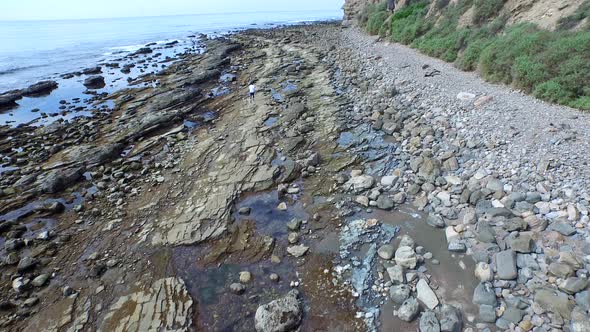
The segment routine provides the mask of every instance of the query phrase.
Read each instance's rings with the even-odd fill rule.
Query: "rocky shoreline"
[[[533,149],[522,150],[533,138],[530,129],[494,123],[506,116],[520,117],[502,96],[471,90],[448,93],[456,87],[443,64],[421,58],[333,23],[250,31],[204,42],[205,52],[188,55],[156,74],[159,84],[121,90],[103,97],[114,102],[113,110],[43,127],[1,128],[0,152],[11,156],[0,182],[1,281],[0,324],[5,330],[97,330],[330,330],[511,331],[588,330],[588,269],[586,171],[576,169],[584,162],[583,145],[574,147],[589,134],[568,123],[587,119],[564,108],[563,122],[556,115],[546,135],[533,136],[541,151],[570,150],[578,159],[538,159]],[[260,92],[252,104],[244,97],[249,80],[255,80]],[[516,95],[523,108],[535,101]]]

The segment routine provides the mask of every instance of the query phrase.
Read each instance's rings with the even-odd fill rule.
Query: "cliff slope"
[[[544,100],[581,109],[590,109],[590,0],[555,0],[410,0],[398,1],[394,10],[389,10],[387,0],[381,2],[350,0],[345,7],[346,18],[351,19],[371,34],[377,34],[385,39],[408,45],[428,55],[453,63],[460,69],[471,71],[476,70],[488,81],[506,84]]]
[[[571,16],[584,4],[585,0],[518,0],[496,1],[492,0],[487,2],[491,9],[499,3],[495,16],[506,16],[508,24],[515,24],[525,22],[533,23],[543,28],[552,30],[557,28],[560,20]],[[353,20],[362,14],[363,9],[370,5],[380,4],[381,0],[346,0],[344,7],[345,19],[349,20]],[[429,11],[429,15],[440,16],[445,8],[449,5],[457,4],[460,0],[430,0]],[[470,1],[470,5],[463,18],[465,22],[474,16],[477,1]],[[414,0],[399,0],[394,2],[396,3],[396,12],[414,3],[421,2]],[[588,20],[584,19],[584,23]]]

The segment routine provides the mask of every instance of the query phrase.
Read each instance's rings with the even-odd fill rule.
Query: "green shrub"
[[[457,64],[460,69],[469,71],[476,70],[482,51],[492,42],[487,39],[475,39],[470,42],[463,53]]]
[[[387,10],[387,1],[383,1],[377,4],[369,4],[364,7],[361,12],[358,16],[358,21],[360,26],[365,28],[369,33],[374,35],[377,34],[383,35],[386,34],[389,28],[383,26],[385,22],[389,16],[389,12]]]
[[[503,8],[505,0],[475,0],[474,2],[475,10],[473,20],[473,24],[481,24],[487,21],[491,18],[497,16],[501,9]]]
[[[387,10],[387,1],[383,1],[377,4],[368,4],[363,7],[361,11],[357,16],[357,19],[361,27],[366,27],[370,18],[372,14],[379,12],[386,12]]]
[[[378,34],[382,31],[382,27],[386,19],[388,18],[389,14],[387,11],[378,11],[373,13],[369,16],[369,18],[367,24],[367,28],[366,28],[369,33],[374,35]]]
[[[535,54],[543,50],[546,44],[548,38],[549,32],[540,30],[535,26],[531,24],[519,24],[508,29],[507,33],[498,38],[496,38],[481,52],[480,65],[483,77],[493,81],[509,84],[513,81],[512,68],[517,57],[527,55]]]
[[[590,110],[590,96],[584,96],[577,98],[567,104],[571,107],[580,109],[585,110]]]
[[[394,41],[409,44],[430,28],[430,23],[425,20],[425,16],[427,12],[427,3],[421,2],[406,7],[395,13],[391,19],[391,25],[390,29],[391,39]]]
[[[546,81],[549,77],[549,73],[546,65],[527,55],[523,55],[515,59],[512,76],[514,80],[513,83],[516,87],[523,89],[528,92],[531,92],[534,87]]]
[[[563,103],[566,101],[571,99],[573,97],[555,80],[551,80],[541,84],[536,87],[534,91],[534,95],[539,98],[552,102],[558,103]]]
[[[444,8],[449,4],[450,0],[436,0],[435,4],[435,8],[438,10],[440,10]]]
[[[463,47],[465,41],[469,34],[469,29],[461,29],[457,30],[453,29],[453,31],[449,31],[436,33],[428,33],[413,44],[416,48],[428,55],[441,58],[448,62],[453,62],[457,59],[458,53]]]

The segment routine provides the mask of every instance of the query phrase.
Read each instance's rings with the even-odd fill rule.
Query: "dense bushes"
[[[379,34],[386,19],[388,18],[389,14],[385,11],[378,11],[374,13],[372,13],[369,17],[367,27],[367,31],[371,34],[376,35],[374,34]]]
[[[392,40],[406,44],[409,44],[421,35],[430,29],[430,26],[424,18],[427,12],[427,3],[417,3],[403,8],[394,14],[391,20],[390,32],[390,36]]]
[[[387,27],[383,28],[384,23],[389,16],[389,12],[387,10],[387,2],[383,1],[378,4],[370,4],[365,7],[360,14],[358,19],[362,26],[364,26],[369,33],[374,35],[383,32],[387,32]]]
[[[548,101],[559,103],[582,109],[590,109],[590,31],[552,31],[544,30],[533,24],[519,24],[505,28],[506,18],[498,15],[505,0],[460,0],[455,4],[449,4],[442,11],[441,17],[427,17],[429,2],[415,3],[396,12],[390,19],[390,24],[385,24],[389,16],[383,4],[373,5],[367,16],[365,27],[372,34],[387,32],[392,40],[409,45],[428,55],[438,57],[449,62],[453,62],[460,68],[466,70],[478,70],[486,80],[508,84]],[[474,22],[479,22],[474,27],[459,27],[459,18],[474,5]],[[590,16],[590,0],[586,0],[587,8]],[[587,11],[583,5],[576,13]]]

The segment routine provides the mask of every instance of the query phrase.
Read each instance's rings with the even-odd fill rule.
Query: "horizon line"
[[[18,22],[37,22],[68,21],[95,20],[122,19],[147,18],[164,17],[190,16],[213,15],[231,15],[242,14],[265,13],[283,13],[306,12],[318,12],[327,11],[342,12],[342,8],[336,10],[330,9],[299,10],[284,10],[270,11],[266,10],[260,11],[227,12],[216,12],[202,13],[182,14],[156,15],[134,16],[127,16],[105,17],[79,18],[71,18],[37,19],[0,19],[0,23],[11,22],[9,23]]]

